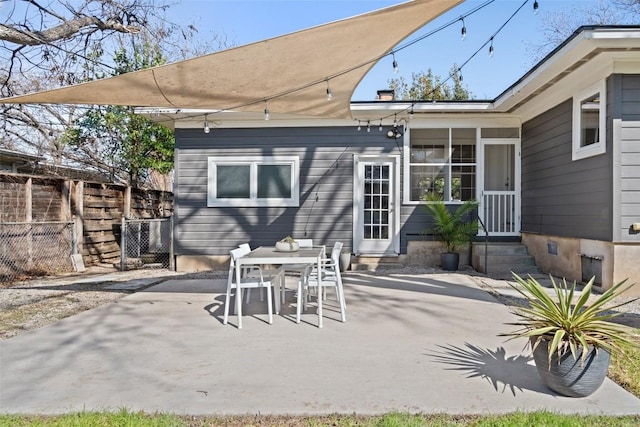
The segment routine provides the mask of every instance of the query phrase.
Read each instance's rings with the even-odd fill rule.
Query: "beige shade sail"
[[[269,113],[278,113],[339,118],[351,118],[350,103],[352,95],[360,81],[379,59],[385,56],[400,42],[422,26],[464,0],[415,0],[394,6],[255,43],[174,63],[62,88],[2,99],[0,103],[10,104],[70,104],[115,105],[161,108],[247,111],[260,112],[268,105]],[[326,95],[327,83],[334,98],[329,102]]]

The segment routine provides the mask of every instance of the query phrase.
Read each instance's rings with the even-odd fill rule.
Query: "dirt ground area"
[[[147,286],[172,278],[202,278],[219,276],[226,277],[226,272],[179,273],[165,269],[140,269],[121,272],[109,265],[89,266],[85,272],[35,278],[25,281],[0,284],[0,341],[55,322],[78,313],[118,299],[136,290],[107,289],[115,284],[132,280],[154,278],[158,280]]]

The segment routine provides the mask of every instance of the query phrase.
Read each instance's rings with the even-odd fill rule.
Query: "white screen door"
[[[502,235],[503,236],[518,235],[520,230],[520,169],[519,146],[510,139],[508,140],[483,140],[483,171],[481,203],[479,209],[479,214],[490,236]]]
[[[356,156],[355,160],[354,199],[354,253],[359,254],[386,255],[397,254],[399,250],[399,244],[397,207],[399,206],[399,197],[397,187],[399,169],[398,167],[399,157],[380,157]]]

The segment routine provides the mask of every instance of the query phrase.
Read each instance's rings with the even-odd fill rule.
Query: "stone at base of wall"
[[[628,283],[638,283],[630,290],[629,295],[640,295],[640,265],[637,261],[640,257],[640,243],[616,243],[593,240],[523,233],[521,242],[527,246],[529,254],[534,256],[536,263],[544,273],[567,279],[567,281],[583,282],[582,259],[597,259],[601,264],[602,290],[606,290],[616,283],[628,278]]]
[[[229,256],[216,256],[194,255],[176,255],[176,271],[181,272],[192,272],[216,270],[227,270],[229,266]]]
[[[440,267],[440,254],[443,252],[444,248],[441,242],[437,241],[409,241],[407,247],[407,254],[402,259],[402,263],[407,266]],[[470,252],[468,248],[462,249],[459,250],[460,256],[460,265],[470,265]]]
[[[400,261],[404,266],[419,267],[429,267],[436,268],[440,267],[440,254],[443,250],[442,244],[437,241],[408,241],[407,254],[400,255]],[[176,271],[181,272],[192,272],[216,270],[227,270],[229,257],[225,256],[183,255],[176,255]],[[460,265],[470,265],[469,249],[460,249]]]

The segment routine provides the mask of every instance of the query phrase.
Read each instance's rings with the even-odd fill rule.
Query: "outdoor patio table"
[[[273,247],[258,247],[247,254],[239,258],[236,263],[236,279],[238,284],[240,282],[242,266],[251,265],[265,265],[300,264],[304,265],[309,264],[316,264],[317,271],[321,271],[321,264],[325,249],[321,247],[303,248],[293,252],[286,252],[278,251]],[[236,308],[238,315],[238,327],[242,328],[241,298],[236,298]],[[322,329],[322,298],[318,298],[318,312],[319,320],[318,327]]]

